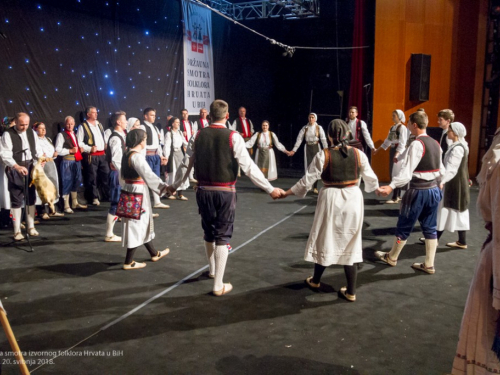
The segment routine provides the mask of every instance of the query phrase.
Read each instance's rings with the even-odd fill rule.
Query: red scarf
[[[71,139],[74,147],[77,147],[77,151],[74,155],[75,157],[75,161],[81,161],[83,158],[78,145],[78,142],[74,133],[75,132],[70,132],[65,130],[65,132]]]
[[[185,137],[187,142],[189,142],[188,134],[186,126],[186,123],[189,124],[189,128],[192,136],[192,127],[189,121],[183,120],[183,124],[184,130],[186,133]]]

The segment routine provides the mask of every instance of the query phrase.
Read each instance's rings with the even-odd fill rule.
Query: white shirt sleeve
[[[12,141],[10,135],[10,133],[6,132],[4,132],[1,142],[2,142],[1,153],[2,153],[1,157],[4,163],[7,167],[12,167],[18,163],[13,159],[13,153],[12,149],[13,149]]]
[[[147,163],[143,154],[135,153],[132,155],[130,164],[140,176],[146,183],[151,190],[160,195],[162,189],[167,185],[152,171],[150,167]]]
[[[412,178],[413,171],[415,170],[419,163],[423,155],[423,146],[421,142],[414,140],[411,144],[405,154],[405,158],[399,162],[403,163],[400,171],[398,175],[394,177],[389,185],[393,189],[406,185]]]
[[[323,148],[328,148],[328,144],[324,130],[322,126],[318,125],[316,126],[319,126],[319,135]]]
[[[119,137],[114,136],[113,138],[107,140],[109,141],[108,146],[111,150],[111,153],[112,163],[116,170],[119,171],[121,170],[122,150],[121,140],[117,138]]]
[[[399,138],[398,145],[396,149],[396,157],[403,153],[406,148],[406,144],[408,139],[408,133],[407,129],[405,125],[401,125],[400,129],[399,130]]]
[[[55,145],[55,150],[58,154],[60,156],[64,156],[69,155],[69,149],[63,148],[64,140],[63,134],[59,133],[56,138]]]
[[[246,148],[252,148],[254,146],[257,139],[259,133],[257,132],[252,135],[251,139],[246,142],[245,145]]]
[[[84,129],[83,124],[80,124],[77,131],[77,136],[78,144],[82,147],[83,147],[84,152],[90,153],[89,152],[91,151],[91,147],[84,143]]]
[[[375,191],[379,187],[378,178],[374,172],[365,153],[361,151],[357,153],[360,157],[361,168],[360,172],[364,182],[365,186],[365,192],[369,193]]]
[[[388,135],[384,141],[381,146],[384,150],[386,150],[390,147],[392,143],[389,139],[389,134],[391,133],[392,127],[391,127],[389,131]]]
[[[168,131],[165,136],[163,150],[163,155],[167,158],[169,158],[171,153],[172,137],[172,132],[170,131]]]
[[[277,149],[281,151],[282,152],[286,152],[286,148],[279,142],[278,138],[275,133],[271,133],[273,134],[273,142]]]
[[[364,121],[361,121],[361,129],[365,140],[370,149],[375,149],[374,144],[370,134],[368,130],[367,125]]]
[[[449,151],[449,155],[445,156],[446,161],[445,172],[443,177],[440,183],[444,184],[451,180],[455,177],[457,173],[461,163],[464,156],[464,148],[459,146],[455,146]]]
[[[313,185],[317,180],[321,179],[321,175],[323,171],[323,167],[325,159],[325,154],[323,151],[319,151],[315,156],[310,164],[306,173],[291,189],[294,194],[295,195],[302,198],[306,196],[307,192],[311,189]]]
[[[303,140],[306,128],[307,127],[303,127],[300,131],[297,137],[296,142],[292,151],[296,152],[300,146]]]

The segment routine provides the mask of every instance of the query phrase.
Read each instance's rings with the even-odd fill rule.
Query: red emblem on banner
[[[205,45],[209,45],[209,37],[206,35],[204,35],[203,38],[203,44]]]
[[[195,42],[191,42],[192,51],[195,52],[196,52],[198,48],[197,47],[198,44]]]
[[[199,53],[203,53],[203,44],[199,43],[198,44],[198,51]]]

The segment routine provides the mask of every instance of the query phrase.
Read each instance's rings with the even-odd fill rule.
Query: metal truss
[[[275,18],[282,17],[289,20],[294,19],[315,18],[319,16],[319,0],[269,0],[253,1],[233,3],[225,0],[200,0],[204,3],[233,19],[239,21],[256,19]]]

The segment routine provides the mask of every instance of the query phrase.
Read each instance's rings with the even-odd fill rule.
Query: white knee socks
[[[107,227],[106,236],[107,237],[113,237],[114,233],[113,234],[113,230],[115,223],[116,216],[108,213],[107,216],[107,224],[106,229]]]
[[[425,267],[430,268],[430,267],[434,267],[434,261],[437,247],[438,241],[437,239],[425,239],[426,254],[425,263]]]
[[[209,271],[210,275],[215,275],[215,256],[214,258],[215,243],[213,242],[206,242],[205,240],[204,244],[205,246],[206,254],[209,266]]]
[[[389,258],[392,260],[396,261],[398,258],[401,252],[407,241],[406,240],[402,240],[397,237],[395,237],[391,251],[389,253]]]
[[[153,192],[154,205],[160,204],[161,203],[159,195],[157,193]]]
[[[224,285],[223,284],[223,278],[227,260],[228,256],[228,249],[227,245],[217,245],[214,252],[215,262],[215,275],[213,291],[218,291],[222,289]]]
[[[12,208],[11,211],[13,223],[14,230],[14,234],[21,232],[20,225],[21,227],[21,217],[22,209],[20,208]]]
[[[65,210],[70,208],[69,199],[69,195],[63,195],[64,204],[64,208]]]
[[[36,227],[34,226],[35,210],[35,206],[33,205],[29,206],[28,207],[28,211],[27,224],[27,228],[30,229]]]
[[[71,194],[72,204],[74,208],[77,208],[78,205],[77,192],[71,192]]]

